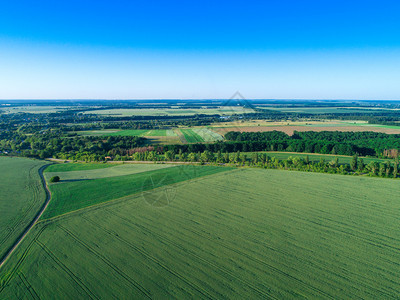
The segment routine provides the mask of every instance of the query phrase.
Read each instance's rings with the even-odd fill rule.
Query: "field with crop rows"
[[[89,163],[85,165],[104,166],[109,168],[105,171],[104,168],[97,168],[80,170],[78,169],[67,171],[63,167],[71,164],[60,164],[51,166],[51,168],[45,174],[46,181],[47,180],[54,176],[60,176],[60,183],[61,183],[79,180],[96,179],[101,178],[112,177],[128,175],[146,172],[155,170],[159,170],[167,168],[175,166],[171,164],[156,164],[152,163],[144,164],[129,164],[131,163],[123,164],[113,164],[109,163],[97,164]],[[62,169],[62,172],[58,171]]]
[[[192,128],[193,132],[197,134],[202,138],[204,142],[211,142],[222,141],[224,138],[219,134],[207,128]]]
[[[44,172],[45,174],[49,172],[63,172],[78,171],[93,170],[106,168],[115,166],[115,165],[103,163],[57,163],[59,164],[54,164],[47,167]]]
[[[23,158],[18,158],[0,157],[0,258],[4,255],[8,248],[12,245],[28,224],[29,224],[45,201],[45,194],[43,186],[38,173],[40,167],[45,165],[45,162]]]
[[[144,191],[170,184],[216,173],[228,170],[230,168],[224,168],[208,166],[175,166],[159,164],[147,164],[143,165],[135,164],[133,165],[119,166],[101,170],[88,171],[86,178],[82,178],[82,172],[70,172],[68,179],[63,182],[63,175],[60,175],[61,181],[58,183],[50,184],[50,190],[52,194],[51,202],[42,217],[44,219],[67,213],[79,209]],[[109,176],[99,175],[100,171]],[[74,179],[74,173],[78,173]]]
[[[199,143],[204,142],[203,138],[192,129],[182,129],[179,131],[181,131],[183,135],[187,142],[188,143]]]
[[[260,169],[237,169],[170,185],[168,190],[171,200],[167,206],[155,207],[147,200],[159,197],[160,189],[133,195],[39,223],[17,252],[0,271],[0,298],[51,298],[56,294],[66,298],[83,299],[93,298],[180,299],[241,298],[258,299],[323,298],[337,299],[350,298],[388,299],[400,297],[400,203],[398,199],[400,188],[395,180]],[[89,193],[81,193],[81,197],[90,197]]]

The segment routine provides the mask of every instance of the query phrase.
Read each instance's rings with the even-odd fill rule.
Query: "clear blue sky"
[[[310,1],[150,1],[0,1],[0,99],[143,99],[166,98],[228,98],[237,90],[248,98],[287,99],[400,99],[400,1],[330,1],[326,0]]]

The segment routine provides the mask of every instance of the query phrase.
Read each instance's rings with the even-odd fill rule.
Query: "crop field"
[[[193,132],[197,134],[202,138],[204,142],[211,142],[222,141],[224,138],[219,134],[207,128],[192,128]]]
[[[166,137],[177,137],[176,133],[172,130],[161,129],[157,130],[139,129],[134,129],[130,130],[103,130],[83,131],[78,134],[82,135],[103,136],[101,135],[108,136],[133,136]]]
[[[45,162],[22,158],[16,158],[0,157],[0,249],[0,259],[15,241],[34,217],[45,201],[45,193],[38,172],[40,167],[45,165]]]
[[[51,202],[41,218],[45,219],[97,204],[155,188],[174,183],[229,170],[229,168],[225,168],[208,166],[177,166],[171,167],[160,164],[148,164],[144,165],[131,165],[117,167],[101,170],[109,176],[100,175],[98,169],[88,175],[89,178],[82,178],[82,173],[78,171],[75,179],[73,174],[69,174],[70,179],[63,182],[55,183],[50,185],[50,190],[52,194]],[[124,174],[125,176],[119,175]]]
[[[77,169],[69,171],[64,170],[60,172],[56,169],[57,170],[50,169],[51,172],[45,172],[45,177],[47,181],[53,176],[59,175],[60,179],[60,183],[81,180],[102,178],[111,177],[121,176],[145,172],[167,168],[175,166],[171,164],[129,164],[114,164],[108,163],[106,164],[98,164],[98,166],[102,166],[108,167],[106,171],[104,168],[98,168],[79,170]],[[52,165],[51,167],[59,167],[60,170],[62,166],[68,166],[69,164]],[[93,164],[87,164],[89,166]],[[94,166],[97,166],[95,163]]]
[[[159,189],[133,195],[39,223],[0,272],[0,298],[51,298],[56,294],[66,298],[85,299],[92,298],[183,299],[192,298],[201,299],[220,298],[279,299],[298,298],[400,298],[400,283],[397,278],[400,271],[400,203],[398,199],[400,188],[395,180],[260,169],[238,169],[169,185],[172,200],[167,206],[153,207],[146,199],[159,194]],[[79,197],[91,197],[82,193]]]
[[[175,132],[172,130],[151,130],[144,134],[144,136],[168,136],[170,137],[177,136]]]
[[[71,108],[67,106],[46,106],[26,105],[28,106],[7,107],[0,107],[0,112],[7,114],[22,113],[30,113],[34,114],[47,113],[55,113],[67,110]]]
[[[117,117],[126,116],[171,116],[194,115],[198,114],[211,115],[228,115],[250,113],[254,112],[254,110],[248,108],[232,106],[222,106],[224,107],[215,108],[209,109],[211,108],[186,109],[182,108],[170,109],[156,109],[158,108],[150,109],[117,109],[95,110],[84,112],[84,114],[92,114],[112,116],[119,116]]]
[[[188,143],[199,143],[204,142],[204,139],[197,133],[192,129],[183,129],[179,130],[181,131],[183,135],[187,142]]]
[[[106,131],[104,135],[117,136],[142,136],[150,130],[145,129],[147,130],[135,129],[137,130],[123,130],[114,132],[112,133],[108,133]]]
[[[376,108],[364,107],[267,107],[261,106],[258,108],[284,112],[303,113],[313,114],[340,113],[364,113],[368,111],[374,111],[372,112],[381,111],[385,112],[393,110],[389,109]]]
[[[90,170],[101,169],[115,166],[111,164],[101,163],[58,163],[60,164],[55,164],[51,165],[45,169],[45,174],[49,172],[62,172],[79,171]]]
[[[330,131],[353,132],[363,132],[368,131],[385,133],[390,134],[400,134],[400,127],[394,128],[397,126],[390,126],[391,128],[387,126],[372,125],[366,126],[367,125],[347,124],[348,125],[340,124],[335,125],[333,124],[323,124],[321,125],[288,125],[266,126],[246,126],[238,127],[240,126],[224,127],[213,127],[213,130],[222,135],[224,135],[228,132],[232,131],[249,132],[255,132],[278,131],[284,132],[289,135],[293,135],[294,131],[302,132],[311,131],[321,132],[322,131]]]

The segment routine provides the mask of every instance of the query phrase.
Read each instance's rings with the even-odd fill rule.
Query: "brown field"
[[[385,128],[381,127],[363,126],[329,126],[324,127],[320,126],[294,126],[288,125],[290,126],[243,126],[233,127],[213,128],[214,131],[224,136],[228,131],[253,132],[278,131],[282,131],[289,135],[293,135],[294,131],[302,132],[311,131],[321,132],[322,131],[331,131],[354,132],[359,132],[368,131],[385,133],[390,134],[400,134],[400,129]]]

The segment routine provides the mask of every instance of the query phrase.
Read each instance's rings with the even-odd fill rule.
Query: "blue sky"
[[[129,99],[190,98],[228,98],[236,91],[240,91],[246,98],[278,99],[400,99],[400,2],[394,1],[212,1],[0,1],[0,99]]]

